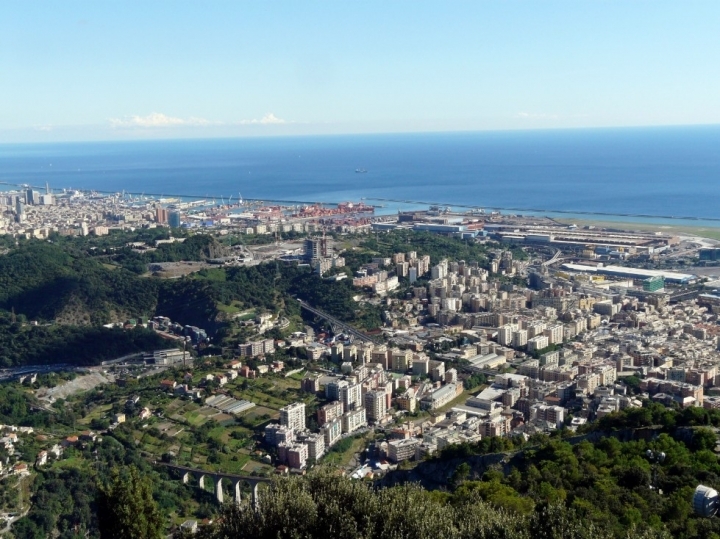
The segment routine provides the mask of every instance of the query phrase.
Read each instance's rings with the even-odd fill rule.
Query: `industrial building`
[[[157,365],[171,365],[183,362],[184,359],[190,359],[190,355],[179,349],[173,348],[174,349],[157,350],[150,354],[146,354],[143,358],[147,363],[153,363]]]
[[[486,223],[483,230],[497,240],[509,243],[548,244],[554,247],[565,248],[571,250],[587,250],[594,251],[600,254],[614,252],[621,254],[626,253],[643,254],[656,254],[679,242],[679,238],[672,236],[659,236],[653,233],[643,232],[618,232],[602,230],[578,230],[574,228],[539,226],[522,226],[502,224],[492,224]]]
[[[660,278],[667,282],[675,284],[687,284],[692,282],[696,279],[696,275],[672,272],[661,270],[655,270],[627,267],[610,265],[606,266],[599,264],[597,266],[569,263],[564,263],[562,267],[572,271],[584,273],[589,273],[641,280]]]
[[[461,381],[456,384],[450,383],[439,388],[430,393],[421,400],[421,407],[426,410],[432,410],[441,407],[450,402],[462,393],[463,389],[463,385]]]

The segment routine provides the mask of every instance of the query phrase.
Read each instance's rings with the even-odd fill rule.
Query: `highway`
[[[302,300],[298,299],[300,306],[304,309],[329,322],[333,328],[337,328],[341,328],[343,332],[352,335],[352,336],[365,342],[369,342],[375,344],[380,344],[380,341],[372,338],[348,324],[339,320],[332,316],[311,306]]]
[[[74,370],[78,368],[87,368],[85,367],[80,367],[67,364],[52,364],[48,365],[28,365],[14,368],[2,369],[0,371],[0,381],[6,380],[28,374],[37,373],[39,374],[49,372],[58,371]]]
[[[543,266],[549,266],[556,262],[560,260],[561,251],[558,249],[551,259],[545,262],[543,262]]]

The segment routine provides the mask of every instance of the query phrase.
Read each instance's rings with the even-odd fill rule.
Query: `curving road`
[[[372,338],[348,324],[339,320],[332,316],[311,306],[302,300],[298,299],[300,306],[304,309],[329,322],[332,326],[341,328],[343,332],[349,334],[358,339],[375,344],[380,344],[380,341]]]

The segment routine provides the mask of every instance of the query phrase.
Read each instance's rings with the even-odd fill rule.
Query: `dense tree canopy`
[[[25,243],[6,255],[0,257],[0,309],[24,315],[31,319],[50,320],[58,319],[73,324],[100,324],[109,322],[114,317],[128,317],[146,316],[154,311],[157,300],[157,284],[150,280],[142,279],[121,268],[110,269],[78,252],[66,250],[56,245],[45,242],[34,241]]]
[[[114,359],[128,354],[168,347],[168,343],[153,332],[145,329],[137,328],[131,330],[113,329],[102,327],[85,327],[61,325],[39,326],[22,325],[17,322],[13,323],[10,316],[0,313],[0,367],[8,367],[21,365],[52,364],[93,365],[105,360]]]
[[[101,539],[161,539],[164,535],[164,520],[152,495],[153,489],[149,478],[142,476],[137,468],[131,466],[122,472],[119,468],[113,468],[110,481],[100,486],[97,497],[98,520]]]
[[[416,485],[409,485],[373,490],[367,483],[351,480],[322,470],[306,477],[280,479],[260,499],[257,511],[248,504],[225,506],[218,524],[202,531],[204,538],[261,539],[344,539],[350,537],[358,539],[503,539],[555,538],[560,539],[602,539],[616,536],[592,522],[583,521],[575,511],[558,504],[541,504],[534,510],[532,501],[521,511],[494,507],[484,499],[480,490],[492,491],[496,497],[503,487],[485,483],[461,486],[454,494],[427,491]],[[647,538],[669,538],[666,532],[644,526],[633,526],[618,537]]]
[[[488,248],[470,239],[464,239],[443,236],[427,232],[398,230],[369,237],[361,242],[362,254],[358,256],[352,252],[346,254],[346,260],[361,263],[368,263],[373,256],[389,257],[398,252],[416,251],[419,256],[429,255],[432,263],[438,263],[441,259],[473,261],[478,262],[481,267],[488,267]],[[516,256],[526,257],[520,250]]]

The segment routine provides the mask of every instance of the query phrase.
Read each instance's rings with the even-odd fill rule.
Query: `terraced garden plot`
[[[226,414],[220,414],[213,418],[213,419],[223,427],[225,428],[234,425],[236,420],[234,416]]]
[[[215,469],[228,473],[234,473],[239,474],[243,472],[243,469],[250,460],[250,456],[241,454],[230,455],[220,454],[221,463],[214,465]]]
[[[178,416],[177,421],[188,424],[192,427],[196,427],[201,425],[220,413],[216,410],[204,407],[187,413],[182,416]]]
[[[174,399],[165,406],[165,414],[172,414],[190,405],[179,399]],[[189,403],[193,406],[198,406],[193,403]]]
[[[112,408],[112,404],[106,404],[95,407],[83,418],[78,420],[77,422],[88,426],[93,419],[102,419],[106,417],[108,413]]]
[[[185,431],[185,428],[181,426],[175,426],[167,431],[167,435],[174,438],[181,434],[181,433]]]
[[[259,406],[249,411],[243,418],[243,422],[247,425],[250,424],[254,428],[263,423],[270,420],[275,420],[279,419],[279,414],[277,410],[272,409],[260,406]],[[269,417],[262,417],[267,416]]]
[[[162,432],[165,432],[174,427],[175,427],[175,424],[167,421],[161,421],[153,426]]]
[[[267,465],[251,459],[246,464],[242,470],[245,473],[249,475],[256,475],[264,473],[270,473],[274,470],[272,466]]]
[[[192,459],[193,464],[198,465],[205,465],[207,462],[207,456],[205,455],[194,455]]]

